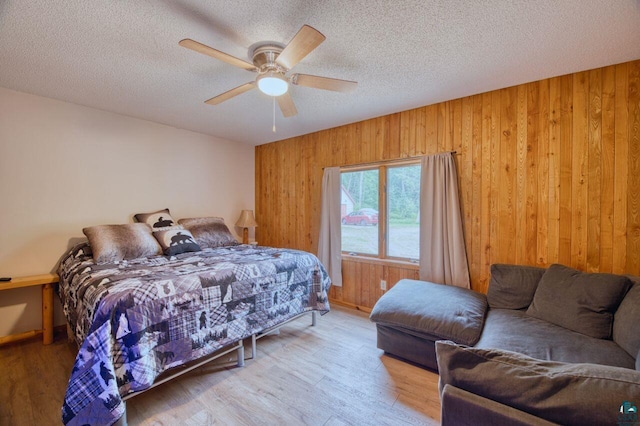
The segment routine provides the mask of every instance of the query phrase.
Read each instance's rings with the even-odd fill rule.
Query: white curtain
[[[341,176],[339,167],[332,167],[330,168],[325,168],[323,177],[322,190],[321,218],[318,248],[318,257],[327,270],[334,286],[342,287],[341,254]]]
[[[444,153],[422,157],[421,168],[420,227],[420,279],[431,282],[470,288],[469,273],[465,246],[458,190],[457,174],[453,153]]]

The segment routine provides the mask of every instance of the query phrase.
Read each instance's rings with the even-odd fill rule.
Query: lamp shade
[[[287,92],[288,88],[288,84],[286,80],[279,74],[271,72],[272,73],[264,74],[258,77],[257,82],[259,90],[266,94],[270,96],[280,96]]]
[[[238,220],[235,225],[241,228],[253,228],[259,226],[255,220],[253,210],[242,210],[241,214]]]

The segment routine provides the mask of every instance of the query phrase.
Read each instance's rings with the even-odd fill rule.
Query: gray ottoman
[[[435,352],[435,340],[450,340],[463,345],[473,346],[479,340],[483,327],[487,306],[486,295],[466,289],[427,282],[406,279],[400,281],[379,299],[371,312],[370,319],[377,324],[377,346],[386,352],[437,371],[437,364]]]

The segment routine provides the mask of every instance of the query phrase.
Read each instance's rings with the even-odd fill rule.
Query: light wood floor
[[[247,360],[245,367],[239,368],[229,363],[209,364],[127,401],[128,420],[130,425],[314,425],[362,425],[439,424],[440,414],[436,374],[385,355],[376,346],[375,328],[365,313],[333,305],[331,313],[319,318],[317,327],[310,327],[310,314],[284,326],[279,335],[265,337],[258,341],[258,356],[256,360]],[[0,347],[0,425],[47,425],[60,424],[60,407],[75,356],[75,345],[67,343],[65,335],[57,335],[53,345],[45,346],[37,339]],[[246,356],[250,358],[250,348],[246,347]]]

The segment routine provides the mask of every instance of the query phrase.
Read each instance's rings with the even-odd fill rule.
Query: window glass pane
[[[419,238],[420,234],[419,225],[420,177],[420,165],[410,165],[412,166],[388,167],[387,183],[388,225],[387,252],[389,257],[399,257],[419,260]]]
[[[378,212],[379,190],[379,170],[356,171],[341,173],[342,190],[341,195],[342,239],[342,251],[366,254],[378,255]]]

